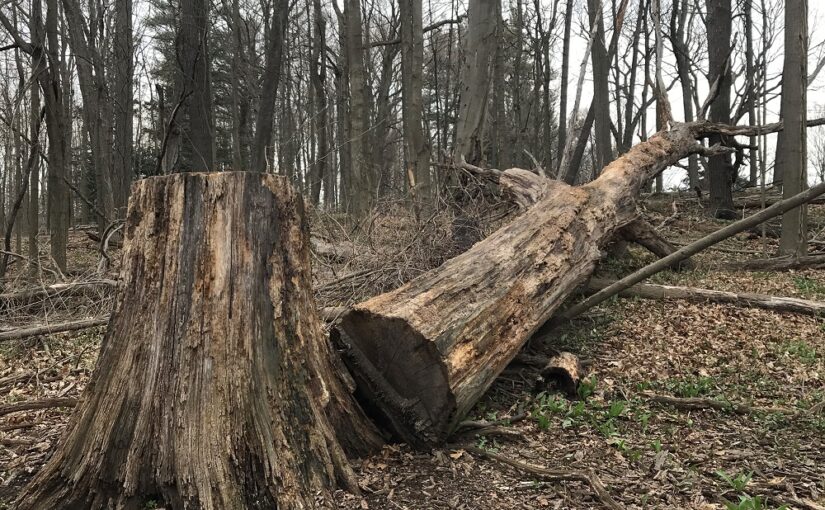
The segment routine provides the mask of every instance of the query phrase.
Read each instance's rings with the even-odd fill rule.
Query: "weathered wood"
[[[644,219],[639,218],[626,226],[621,230],[621,234],[626,240],[634,242],[645,248],[655,255],[661,258],[668,256],[677,251],[678,248],[663,237]],[[693,269],[696,265],[689,259],[687,259],[673,264],[672,268],[678,270]]]
[[[309,242],[302,200],[282,176],[235,172],[209,174],[189,173],[144,179],[133,186],[127,219],[121,279],[124,284],[102,345],[99,363],[64,436],[48,463],[22,492],[16,504],[19,509],[68,508],[101,509],[140,509],[151,499],[166,507],[179,509],[280,508],[324,508],[333,506],[330,492],[337,478],[353,485],[353,477],[335,431],[352,447],[364,444],[371,432],[332,364],[332,352],[323,335],[311,290]]]
[[[0,331],[0,342],[25,338],[40,335],[48,335],[73,331],[77,331],[105,325],[109,322],[109,317],[103,317],[101,318],[93,318],[67,322],[43,325],[32,326],[24,328],[20,328],[7,331]]]
[[[40,287],[36,287],[14,292],[0,294],[0,308],[12,305],[25,305],[37,300],[56,297],[66,297],[95,292],[104,289],[114,289],[117,285],[116,281],[108,279],[73,282],[71,283],[61,283]]]
[[[754,259],[741,262],[728,263],[727,268],[756,271],[785,271],[797,269],[821,269],[825,268],[825,254],[812,255],[796,257],[791,256],[763,259]]]
[[[552,357],[541,371],[541,382],[545,384],[552,382],[562,391],[570,397],[576,396],[579,384],[584,373],[582,366],[577,356],[568,352],[562,352],[557,355]]]
[[[757,308],[780,312],[786,312],[817,316],[825,316],[825,302],[753,293],[740,293],[679,286],[648,284],[639,283],[622,291],[620,296],[643,298],[641,299],[684,300],[698,302],[708,302],[734,304],[740,306]],[[591,278],[587,287],[589,292],[597,292],[612,285],[616,281]]]
[[[422,446],[444,440],[528,339],[591,273],[601,257],[601,249],[619,230],[636,218],[635,199],[644,182],[685,156],[705,150],[694,141],[704,133],[699,125],[679,124],[669,131],[662,131],[609,165],[596,181],[576,188],[554,181],[535,205],[468,251],[397,289],[354,306],[333,330],[333,339],[338,342],[375,420],[407,443]]]
[[[4,416],[12,413],[25,411],[45,409],[59,407],[73,407],[77,405],[77,398],[61,397],[59,398],[50,398],[38,400],[18,402],[1,406],[0,407],[0,416]]]

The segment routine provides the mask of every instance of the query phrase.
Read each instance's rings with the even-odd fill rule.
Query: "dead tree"
[[[672,164],[692,154],[716,155],[728,150],[718,146],[704,148],[696,140],[713,135],[746,135],[780,130],[781,123],[763,128],[731,127],[704,121],[677,125],[636,146],[605,168],[598,180],[576,188],[557,181],[547,181],[540,199],[523,214],[459,256],[399,288],[356,305],[333,330],[333,340],[338,343],[375,420],[410,444],[422,446],[443,441],[450,433],[532,334],[553,315],[566,298],[591,274],[602,255],[602,248],[623,228],[636,218],[635,199],[644,183]]]
[[[161,500],[171,508],[323,508],[332,506],[329,491],[337,480],[353,480],[343,449],[362,450],[380,443],[369,422],[359,415],[332,362],[332,353],[323,335],[312,295],[307,228],[302,201],[282,177],[252,173],[182,174],[143,180],[134,189],[128,212],[122,274],[124,286],[105,336],[97,368],[56,452],[18,498],[19,509],[68,508],[144,508],[148,499]]]

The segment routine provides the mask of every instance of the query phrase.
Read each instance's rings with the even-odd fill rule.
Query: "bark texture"
[[[300,198],[281,177],[253,173],[187,174],[145,179],[134,186],[128,214],[122,274],[124,287],[104,338],[99,364],[66,433],[52,458],[21,495],[16,506],[21,509],[66,508],[144,508],[149,499],[175,509],[322,508],[333,506],[329,494],[336,477],[347,479],[351,474],[329,421],[350,419],[340,414],[330,418],[325,414],[337,410],[341,387],[332,370],[330,349],[324,340],[311,291],[307,227]]]

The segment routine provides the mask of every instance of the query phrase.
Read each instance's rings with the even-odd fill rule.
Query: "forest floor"
[[[605,507],[591,486],[581,481],[557,481],[501,463],[477,452],[481,450],[534,466],[599,479],[612,499],[623,508],[689,508],[694,509],[825,508],[825,318],[773,312],[740,306],[621,298],[608,301],[573,323],[531,341],[530,352],[547,355],[563,350],[578,354],[588,371],[577,398],[569,399],[554,391],[535,392],[536,369],[515,362],[502,374],[468,419],[489,421],[497,426],[460,435],[442,449],[418,453],[403,445],[388,446],[376,456],[354,462],[363,493],[360,498],[339,490],[336,500],[345,509],[577,509]],[[2,414],[9,404],[45,399],[79,397],[94,366],[103,327],[73,333],[0,343],[0,508],[4,508],[42,465],[66,426],[72,408],[59,407]],[[315,220],[312,233],[335,245],[354,243],[355,255],[314,256],[319,306],[345,305],[396,286],[449,257],[449,221],[436,216],[416,222],[395,210],[371,218],[360,238],[343,229],[335,217]],[[766,273],[726,270],[725,262],[763,256],[763,240],[744,233],[695,257],[697,270],[659,273],[650,281],[710,289],[763,293],[825,301],[825,269]],[[106,315],[113,305],[112,289],[67,299],[51,298],[25,306],[0,309],[0,329]],[[677,216],[660,229],[673,243],[686,244],[725,224],[705,217],[699,207],[682,203]],[[97,262],[97,245],[78,230],[71,236],[72,280],[92,279]],[[602,262],[598,275],[620,277],[654,259],[634,246],[624,258]],[[812,232],[825,238],[825,206],[811,207]],[[669,201],[656,208],[651,202],[645,214],[657,225],[671,214]],[[30,285],[20,274],[3,291]],[[657,395],[677,397],[675,405],[654,402]],[[700,409],[685,408],[686,399],[698,399]],[[768,253],[776,252],[776,240],[767,239]],[[53,281],[53,275],[43,273],[42,281]]]

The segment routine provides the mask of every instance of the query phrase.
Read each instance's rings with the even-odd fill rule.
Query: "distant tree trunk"
[[[28,269],[29,275],[33,277],[39,273],[39,247],[38,243],[39,223],[39,214],[40,210],[39,202],[40,160],[38,147],[38,153],[32,163],[32,169],[29,175],[29,202],[27,211],[28,215],[28,251],[29,265]],[[34,139],[40,127],[38,122],[41,108],[40,93],[37,82],[33,80],[30,87],[31,93],[31,103],[29,121],[30,125],[29,138]],[[32,12],[30,19],[30,30],[32,34],[37,30],[34,24],[36,20]]]
[[[350,145],[350,174],[348,191],[350,210],[356,217],[363,217],[371,206],[374,191],[373,186],[370,151],[368,140],[369,114],[368,87],[365,63],[365,53],[360,0],[345,0],[344,4],[345,8],[346,48],[350,96],[349,125],[349,139],[345,141]]]
[[[716,122],[729,124],[731,117],[731,76],[730,67],[726,62],[731,55],[731,37],[732,17],[730,0],[706,0],[707,8],[707,36],[709,60],[709,80],[711,84],[719,82],[719,93],[711,105],[709,119]],[[710,213],[719,218],[734,219],[736,214],[733,208],[732,193],[732,186],[736,178],[735,171],[728,154],[710,157],[708,163],[708,174],[710,202]],[[719,143],[722,138],[717,135],[709,139],[710,146]]]
[[[245,55],[243,38],[242,21],[240,11],[239,0],[232,0],[231,7],[232,31],[233,45],[235,68],[231,73],[232,115],[232,168],[237,171],[246,170],[242,147],[242,120],[241,77],[245,68]]]
[[[60,47],[58,35],[58,20],[59,14],[57,0],[46,0],[46,6],[45,41],[47,46],[46,55],[34,51],[33,61],[42,62],[46,68],[45,72],[35,71],[39,78],[46,111],[46,121],[48,136],[48,192],[47,197],[48,225],[50,237],[50,255],[60,269],[65,272],[67,268],[67,250],[69,225],[71,220],[71,202],[67,181],[70,176],[69,168],[70,154],[68,137],[70,122],[65,106],[63,77],[61,71],[61,60],[58,51]]]
[[[785,129],[784,142],[778,149],[783,151],[781,157],[783,169],[783,197],[788,198],[804,190],[807,186],[807,133],[806,129],[807,105],[808,11],[808,0],[787,0],[785,4],[785,52],[782,87],[782,106]],[[784,214],[782,218],[782,230],[779,249],[781,255],[804,256],[807,250],[807,208],[804,206]]]
[[[66,16],[69,42],[74,53],[83,104],[83,114],[84,126],[91,151],[96,200],[96,204],[104,217],[97,216],[98,228],[101,235],[115,215],[114,189],[119,177],[112,169],[113,161],[113,108],[106,73],[105,57],[101,50],[103,35],[100,31],[101,24],[98,17],[104,15],[92,8],[86,17],[78,0],[63,0],[64,12]],[[92,30],[84,30],[89,25]]]
[[[313,170],[310,186],[310,195],[313,203],[317,205],[320,201],[320,193],[323,182],[324,194],[324,201],[328,207],[333,207],[335,203],[331,176],[332,172],[328,161],[331,161],[328,137],[329,102],[326,95],[326,19],[323,13],[320,0],[312,0],[313,8],[313,53],[310,63],[310,80],[312,85],[317,111],[315,122],[315,128],[317,139],[315,159],[312,166]]]
[[[180,66],[179,74],[181,97],[183,104],[180,114],[183,118],[181,122],[175,122],[180,130],[180,159],[178,170],[183,171],[211,171],[214,167],[214,133],[210,68],[210,58],[208,42],[209,3],[205,0],[181,0],[180,17],[180,24],[177,36],[177,49]]]
[[[422,97],[423,77],[423,45],[422,0],[399,0],[401,25],[402,88],[402,115],[406,164],[414,178],[413,198],[418,202],[417,209],[429,205],[431,192],[430,166],[430,152],[423,128],[423,101]]]
[[[490,70],[495,40],[498,1],[494,0],[470,0],[468,7],[468,24],[464,60],[461,71],[460,86],[460,100],[457,123],[456,144],[455,157],[464,156],[467,161],[474,164],[480,162],[483,156],[484,125],[487,109],[487,101],[490,84]]]
[[[115,22],[113,47],[114,63],[114,75],[112,81],[112,95],[114,114],[113,186],[114,196],[114,207],[119,212],[116,216],[121,217],[125,215],[130,186],[134,178],[133,157],[133,133],[134,115],[133,92],[134,64],[134,45],[132,24],[133,0],[115,0],[114,14]]]
[[[757,125],[756,109],[757,93],[756,72],[754,58],[752,7],[752,0],[743,0],[742,4],[742,8],[744,16],[744,28],[746,44],[745,57],[746,55],[746,68],[745,75],[747,86],[747,90],[745,94],[744,100],[746,104],[749,125]],[[758,161],[757,154],[759,150],[756,137],[749,137],[749,144],[752,148],[749,151],[749,186],[756,186],[758,181]]]
[[[351,200],[350,193],[352,189],[351,178],[351,147],[349,143],[349,131],[350,127],[348,98],[349,94],[349,69],[347,55],[347,41],[346,16],[334,1],[332,5],[335,11],[338,22],[339,48],[336,61],[335,74],[336,112],[336,142],[338,153],[338,169],[340,177],[339,194],[339,202],[344,209],[350,209]]]
[[[682,91],[682,102],[685,122],[690,122],[694,120],[693,99],[694,88],[691,73],[692,58],[686,38],[689,33],[687,25],[689,10],[688,0],[674,0],[671,19],[671,29],[670,33],[675,55],[677,71]],[[695,189],[700,185],[699,176],[699,166],[698,157],[694,155],[688,159],[688,181],[690,189]]]
[[[610,59],[607,53],[602,4],[602,0],[588,0],[588,11],[591,27],[595,27],[595,35],[591,54],[593,70],[593,105],[595,109],[594,123],[595,127],[595,142],[596,172],[599,172],[614,159],[612,143],[610,111],[609,80]]]
[[[337,479],[353,485],[353,476],[339,441],[372,448],[380,443],[372,428],[343,387],[319,320],[312,295],[307,223],[301,198],[282,177],[249,172],[210,174],[180,174],[141,180],[129,205],[123,259],[123,287],[103,341],[97,368],[57,450],[19,497],[16,508],[142,509],[151,501],[167,508],[229,509],[334,508],[331,492]]]
[[[569,83],[569,66],[570,54],[571,32],[573,13],[573,0],[567,0],[565,14],[562,59],[561,79],[560,90],[560,102],[557,157],[559,162],[559,170],[556,172],[561,172],[562,156],[564,152],[567,141],[567,99]]]
[[[279,0],[271,14],[272,18],[268,33],[270,38],[266,42],[265,63],[261,89],[261,96],[252,147],[252,152],[250,170],[257,172],[266,172],[267,166],[266,151],[272,141],[273,123],[276,100],[281,74],[284,49],[284,39],[288,23],[289,9],[289,0]],[[279,171],[285,171],[282,167]]]

